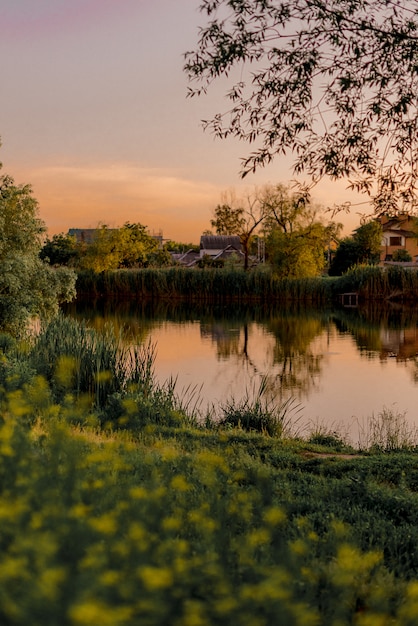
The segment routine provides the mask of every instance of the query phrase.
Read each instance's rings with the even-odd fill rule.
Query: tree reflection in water
[[[214,307],[179,304],[128,301],[120,303],[111,302],[79,303],[65,307],[67,314],[81,318],[97,327],[109,322],[124,334],[126,341],[153,341],[153,333],[162,328],[182,328],[187,335],[187,328],[199,328],[201,340],[214,347],[217,362],[228,366],[228,376],[235,366],[235,377],[244,383],[266,377],[266,386],[271,396],[284,401],[292,396],[301,400],[306,399],[322,385],[324,364],[328,362],[326,338],[348,337],[362,360],[386,362],[404,362],[410,373],[413,383],[418,383],[418,311],[397,305],[384,306],[380,302],[367,308],[324,310],[289,307],[245,307],[238,304]],[[202,344],[197,343],[192,347],[196,354],[203,351]],[[195,378],[203,380],[204,371],[194,371]],[[174,335],[164,335],[166,341],[171,341]],[[226,384],[226,380],[220,380],[219,387]],[[179,362],[183,356],[179,345]],[[218,375],[224,376],[226,369]]]
[[[379,358],[381,362],[385,362],[389,359],[393,359],[408,366],[414,383],[418,383],[418,310],[414,307],[410,307],[397,303],[391,303],[384,305],[380,302],[372,303],[367,307],[348,312],[343,310],[334,313],[334,320],[339,333],[349,333],[355,340],[360,354],[370,359]]]

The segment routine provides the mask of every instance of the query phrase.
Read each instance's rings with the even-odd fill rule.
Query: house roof
[[[399,214],[401,215],[390,217],[382,216],[377,220],[381,225],[383,233],[387,233],[395,235],[400,235],[407,238],[416,237],[415,227],[416,219],[415,217],[405,214]]]
[[[206,250],[223,250],[229,247],[233,248],[240,251],[242,247],[241,241],[239,236],[215,235],[202,235],[200,241],[200,248]]]
[[[228,247],[224,249],[215,256],[214,259],[226,259],[232,256],[232,255],[236,255],[240,258],[244,258],[244,254],[241,250],[237,250],[236,248],[232,246],[228,246]]]
[[[75,237],[76,241],[79,242],[92,243],[97,234],[97,228],[70,228],[67,235]],[[112,228],[108,230],[113,230]]]
[[[408,230],[399,228],[383,228],[383,233],[387,233],[392,234],[396,236],[400,236],[400,235],[408,238],[409,237],[416,237],[416,235],[412,230]]]

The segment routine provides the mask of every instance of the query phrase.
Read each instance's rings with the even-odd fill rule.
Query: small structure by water
[[[345,307],[352,307],[350,308],[358,307],[358,293],[356,292],[347,292],[338,295],[338,300],[341,305]]]

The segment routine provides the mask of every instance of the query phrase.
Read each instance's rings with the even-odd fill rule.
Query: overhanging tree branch
[[[189,95],[201,94],[220,76],[231,76],[239,68],[239,78],[225,94],[233,106],[225,112],[216,114],[204,123],[218,138],[236,137],[255,147],[243,158],[241,175],[245,175],[272,161],[277,154],[294,154],[294,172],[308,174],[314,182],[325,176],[335,179],[345,177],[355,189],[369,193],[374,199],[376,211],[401,209],[413,212],[417,209],[418,95],[418,3],[401,0],[225,0],[201,1],[201,9],[211,21],[201,29],[196,51],[186,53],[185,69],[191,81],[199,84]],[[389,203],[387,191],[391,186],[394,192]]]

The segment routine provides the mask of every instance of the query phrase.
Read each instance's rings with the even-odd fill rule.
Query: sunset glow
[[[108,0],[36,0],[16,0],[0,10],[0,41],[2,85],[0,136],[3,144],[0,153],[3,169],[19,183],[30,183],[39,202],[41,216],[51,235],[76,227],[96,227],[99,223],[117,227],[128,221],[143,223],[152,232],[163,231],[164,238],[197,243],[203,230],[209,228],[213,210],[225,190],[234,188],[239,193],[267,183],[289,182],[292,178],[291,159],[279,161],[243,181],[239,178],[240,160],[249,146],[233,142],[216,141],[201,129],[201,119],[225,108],[221,93],[216,91],[202,100],[186,99],[187,81],[182,69],[184,52],[194,47],[200,19],[197,0],[124,0],[123,4]],[[315,189],[314,200],[326,206],[352,198],[342,183],[328,183]],[[354,208],[349,218],[341,217],[349,231],[360,222]]]

